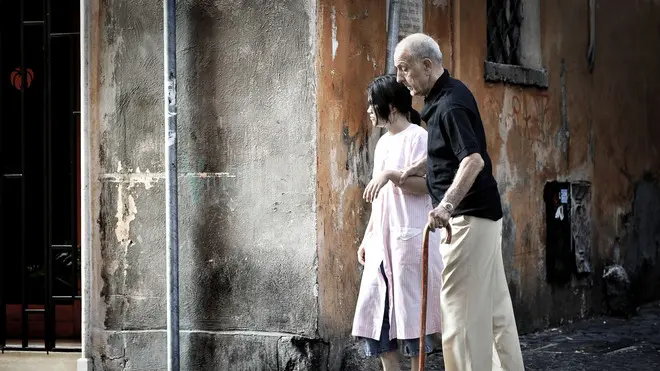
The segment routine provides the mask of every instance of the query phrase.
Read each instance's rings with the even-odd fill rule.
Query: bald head
[[[397,81],[401,82],[408,87],[412,95],[426,96],[444,71],[442,64],[443,57],[441,51],[437,42],[427,35],[420,33],[416,33],[408,36],[399,42],[395,50],[394,57],[394,62],[397,72]]]
[[[443,60],[443,56],[439,46],[435,40],[426,34],[421,33],[417,33],[408,36],[400,41],[396,48],[395,53],[404,54],[409,58],[417,61],[421,61],[425,59],[429,59],[435,64],[442,65]]]

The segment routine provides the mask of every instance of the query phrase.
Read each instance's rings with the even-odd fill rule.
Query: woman
[[[373,126],[386,128],[388,132],[379,139],[375,151],[373,176],[363,195],[366,201],[372,203],[372,211],[365,235],[358,251],[358,259],[364,268],[353,326],[353,336],[364,339],[367,356],[379,356],[385,371],[400,371],[397,352],[399,340],[402,344],[402,354],[411,357],[411,369],[418,370],[421,297],[421,265],[422,233],[432,206],[423,177],[410,177],[401,185],[400,178],[403,169],[426,156],[427,148],[427,131],[420,126],[420,116],[412,107],[412,98],[408,89],[390,74],[376,78],[368,87],[369,116]],[[427,325],[427,334],[439,333],[441,329],[440,306],[440,284],[442,269],[442,261],[438,248],[429,250],[429,287]],[[429,246],[439,246],[438,233],[431,233]],[[431,351],[430,338],[427,338],[427,353]]]

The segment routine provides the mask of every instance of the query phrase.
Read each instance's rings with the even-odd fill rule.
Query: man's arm
[[[484,167],[484,161],[480,153],[480,149],[477,143],[476,137],[470,123],[470,120],[465,110],[458,108],[450,111],[445,114],[442,121],[443,127],[449,139],[450,145],[456,157],[459,161],[459,166],[456,174],[450,186],[439,205],[429,213],[429,223],[432,228],[443,227],[449,223],[449,220],[455,209],[465,197],[474,183],[477,177]]]
[[[404,172],[395,170],[389,170],[388,173],[388,177],[394,184],[396,186],[407,192],[420,195],[424,195],[428,194],[428,190],[426,184],[426,179],[420,176],[409,176],[404,182],[402,180]]]
[[[484,167],[484,161],[481,155],[475,134],[473,130],[468,116],[465,110],[460,108],[450,110],[444,115],[443,124],[445,130],[450,140],[450,144],[455,155],[459,161],[459,167],[452,183],[445,194],[441,203],[443,207],[450,207],[449,212],[452,213],[454,208],[458,206],[474,183],[478,175]]]
[[[461,202],[474,183],[477,177],[484,167],[484,163],[483,159],[479,153],[474,153],[467,156],[461,161],[455,177],[441,202],[441,205],[449,204],[451,211]]]
[[[463,199],[474,183],[478,175],[484,167],[484,163],[483,159],[479,153],[472,153],[461,160],[457,173],[452,183],[439,205],[429,213],[429,220],[428,222],[432,229],[447,226],[455,208]]]
[[[427,158],[425,155],[424,158],[420,159],[407,168],[403,169],[400,177],[395,183],[404,188],[404,186],[409,177],[425,177],[427,170]]]

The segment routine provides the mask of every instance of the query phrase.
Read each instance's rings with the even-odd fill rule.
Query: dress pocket
[[[416,228],[410,228],[408,228],[404,227],[400,228],[399,233],[397,237],[398,240],[407,241],[412,239],[418,236],[422,233],[422,229]]]

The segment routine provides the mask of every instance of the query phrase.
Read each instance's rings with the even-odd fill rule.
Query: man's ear
[[[423,67],[424,65],[424,70],[428,73],[430,73],[431,72],[433,68],[433,64],[431,60],[428,58],[424,58],[422,61]]]

